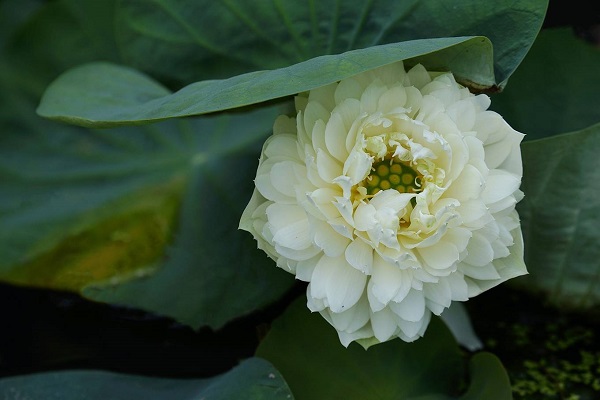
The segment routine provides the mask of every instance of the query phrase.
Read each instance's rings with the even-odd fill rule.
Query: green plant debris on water
[[[496,324],[483,326],[478,330],[487,348],[498,355],[508,370],[515,400],[534,400],[539,399],[562,400],[591,400],[600,398],[600,348],[596,331],[596,321],[585,320],[575,315],[566,316],[549,307],[544,307],[537,301],[525,301],[522,294],[508,292],[509,305],[505,308],[506,317],[497,320]],[[482,310],[474,310],[476,315]],[[514,310],[520,310],[513,314]]]

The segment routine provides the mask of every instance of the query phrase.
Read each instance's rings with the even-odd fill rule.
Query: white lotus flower
[[[523,197],[519,189],[522,171],[519,143],[524,136],[514,130],[495,112],[487,111],[490,101],[486,95],[474,95],[456,82],[452,74],[429,72],[419,64],[406,73],[401,61],[296,96],[297,117],[280,116],[275,122],[273,135],[264,144],[255,182],[256,189],[242,217],[240,227],[252,233],[261,248],[282,268],[309,284],[307,290],[308,308],[321,313],[336,329],[344,346],[355,340],[366,346],[398,337],[411,342],[423,335],[433,313],[439,315],[454,301],[464,301],[506,280],[526,273],[520,224],[514,205]]]

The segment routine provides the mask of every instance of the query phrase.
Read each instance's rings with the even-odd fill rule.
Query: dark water
[[[79,368],[90,368],[156,376],[193,377],[210,376],[226,371],[238,363],[240,359],[252,356],[259,340],[268,327],[268,323],[283,311],[286,304],[304,289],[300,287],[294,288],[281,302],[266,309],[232,322],[216,332],[206,328],[196,332],[167,318],[157,317],[149,313],[87,301],[74,294],[16,287],[0,284],[0,316],[3,322],[0,331],[0,376],[4,376],[60,369]]]

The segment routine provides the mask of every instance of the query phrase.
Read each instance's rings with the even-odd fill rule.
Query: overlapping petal
[[[440,315],[454,301],[464,301],[508,279],[526,273],[519,220],[514,207],[523,195],[519,189],[522,171],[519,146],[523,135],[513,130],[498,114],[487,110],[490,104],[488,96],[473,94],[456,82],[451,73],[429,72],[419,64],[406,72],[401,61],[296,96],[297,117],[280,116],[275,122],[273,136],[265,142],[256,177],[256,190],[242,217],[241,228],[251,232],[261,248],[283,268],[309,283],[307,293],[309,309],[322,314],[337,330],[344,346],[355,340],[365,346],[395,338],[412,341],[423,335],[432,314]]]

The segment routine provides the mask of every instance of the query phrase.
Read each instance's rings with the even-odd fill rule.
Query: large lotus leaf
[[[177,379],[155,378],[92,370],[75,370],[34,374],[0,379],[0,395],[3,399],[12,400],[26,399],[31,400],[132,400],[138,399],[153,400],[175,399],[180,400],[196,400],[200,399],[223,400],[241,399],[254,400],[293,400],[293,396],[279,372],[267,361],[257,358],[253,358],[244,361],[238,366],[223,375],[206,379]]]
[[[370,1],[359,0],[303,2],[293,0],[259,1],[229,0],[225,1],[193,0],[125,0],[120,3],[117,21],[117,37],[127,63],[163,80],[180,82],[186,84],[205,79],[225,78],[252,71],[279,68],[325,54],[339,54],[350,50],[384,44],[426,38],[469,36],[488,36],[494,45],[494,64],[497,82],[502,83],[509,77],[525,55],[541,26],[547,6],[547,1],[531,0],[516,2],[509,0],[482,2],[477,0],[447,1],[390,0]]]
[[[523,187],[526,196],[519,205],[526,247],[525,259],[530,275],[517,279],[514,283],[527,290],[545,293],[551,302],[562,308],[592,309],[600,304],[600,166],[598,155],[600,151],[600,123],[581,131],[528,142],[522,145],[524,166]]]
[[[583,129],[600,121],[600,76],[598,72],[600,64],[600,51],[592,45],[576,37],[571,29],[567,28],[543,30],[520,67],[510,79],[510,83],[503,92],[493,97],[491,106],[508,120],[515,129],[527,134],[525,140],[532,140],[567,132]]]
[[[105,64],[87,65],[65,74],[48,89],[39,108],[40,115],[80,125],[101,127],[146,122],[235,108],[293,94],[324,85],[381,65],[433,53],[432,57],[420,58],[411,62],[423,62],[429,69],[452,70],[462,82],[479,90],[502,86],[526,53],[539,29],[547,4],[544,0],[523,2],[516,8],[512,1],[484,5],[470,1],[453,3],[451,10],[445,2],[406,2],[399,6],[390,2],[345,3],[311,5],[290,1],[248,3],[234,0],[222,2],[192,2],[185,0],[163,0],[154,2],[123,1],[117,13],[119,38],[123,56],[130,64],[145,69],[166,81],[230,77],[223,81],[201,81],[192,83],[171,96],[162,87],[136,71]],[[480,40],[434,39],[415,41],[411,39],[461,35],[489,35],[497,46],[494,60],[489,46],[476,42]],[[368,48],[332,56],[321,56],[364,47]],[[400,41],[381,47],[374,45]],[[461,18],[449,19],[450,14]],[[498,69],[495,77],[492,66]]]
[[[105,127],[148,122],[220,111],[245,106],[291,95],[335,82],[367,70],[398,61],[410,59],[407,64],[423,63],[432,70],[452,70],[459,80],[477,87],[488,87],[494,84],[492,66],[492,49],[489,41],[482,37],[462,37],[419,40],[372,47],[335,55],[322,56],[287,67],[274,70],[253,72],[226,79],[196,82],[172,94],[157,82],[135,70],[107,63],[92,63],[71,70],[62,75],[49,86],[42,99],[38,111],[40,115],[65,122],[93,127]]]
[[[93,131],[57,124],[38,117],[33,110],[38,96],[51,78],[64,68],[96,57],[114,60],[114,39],[110,39],[113,1],[70,0],[53,2],[41,7],[25,24],[2,33],[16,32],[7,44],[0,59],[0,223],[0,279],[15,284],[74,291],[93,299],[135,307],[172,317],[195,328],[204,325],[219,327],[231,319],[253,311],[277,299],[293,282],[290,276],[272,267],[250,238],[237,230],[239,217],[250,195],[259,149],[281,109],[265,108],[252,112],[176,121],[139,128]]]
[[[35,116],[31,102],[16,91],[5,89],[0,104],[0,123],[3,128],[0,143],[0,279],[12,283],[75,291],[94,299],[137,307],[172,317],[195,328],[205,324],[218,327],[235,317],[248,313],[278,298],[293,281],[287,274],[269,266],[267,259],[248,236],[237,230],[240,215],[251,193],[257,153],[275,118],[282,111],[278,108],[263,108],[249,113],[225,114],[201,119],[173,121],[151,126],[105,131],[93,131],[56,124]]]
[[[451,333],[438,318],[433,319],[424,337],[412,343],[406,343],[399,339],[373,346],[366,350],[355,343],[346,348],[341,345],[334,329],[319,314],[311,314],[305,304],[305,299],[300,299],[291,305],[283,315],[273,323],[270,331],[257,350],[257,355],[270,361],[280,371],[298,400],[326,399],[331,400],[356,400],[360,399],[387,400],[406,399],[433,400],[493,398],[499,400],[511,398],[510,386],[506,372],[497,358],[487,353],[480,353],[471,359],[470,372],[458,346]],[[460,393],[469,374],[469,387],[462,397]]]

